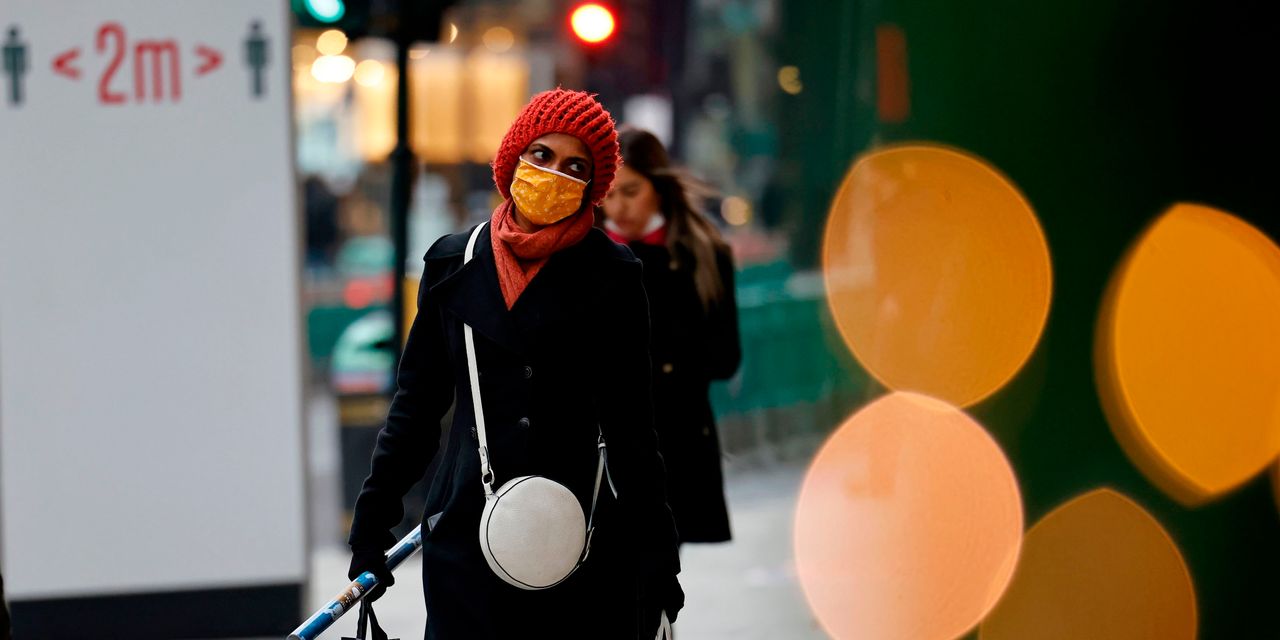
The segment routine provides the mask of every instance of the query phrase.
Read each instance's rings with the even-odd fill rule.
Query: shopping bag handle
[[[656,635],[655,640],[674,640],[672,625],[665,610],[662,610],[660,617],[660,624]]]
[[[348,611],[379,583],[377,579],[371,572],[367,571],[356,577],[344,590],[311,616],[288,636],[288,640],[315,640],[339,618]],[[422,547],[422,533],[420,524],[395,545],[387,554],[387,568],[393,571],[403,562],[417,552]]]
[[[355,640],[365,640],[367,627],[371,627],[371,640],[389,640],[388,636],[378,623],[371,603],[367,601],[362,601],[361,604],[357,626],[357,631]]]

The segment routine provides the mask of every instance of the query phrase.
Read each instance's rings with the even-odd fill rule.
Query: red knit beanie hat
[[[615,175],[619,160],[619,149],[614,121],[611,116],[590,93],[559,89],[536,94],[523,109],[506,134],[497,152],[493,165],[494,181],[503,198],[510,198],[509,190],[520,156],[535,139],[550,133],[562,133],[576,137],[586,145],[592,157],[593,173],[590,186],[590,203],[597,206],[608,192]]]

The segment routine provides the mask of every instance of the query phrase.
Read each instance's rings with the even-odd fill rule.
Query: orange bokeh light
[[[878,640],[943,640],[956,638],[972,628],[994,606],[1012,576],[1021,542],[1023,521],[1019,491],[1012,469],[997,444],[976,421],[947,403],[914,393],[893,393],[868,405],[845,422],[819,451],[805,477],[798,500],[795,522],[796,570],[806,598],[825,631],[834,638],[874,638]]]
[[[1264,470],[1280,452],[1280,249],[1258,230],[1230,214],[1200,205],[1178,204],[1158,219],[1142,236],[1117,270],[1104,302],[1098,328],[1096,363],[1099,393],[1111,427],[1128,456],[1153,483],[1184,504],[1195,505],[1232,490]]]
[[[572,13],[570,20],[571,26],[576,36],[586,42],[596,44],[608,39],[613,33],[615,28],[615,22],[612,12],[607,8],[599,4],[589,3],[578,6]]]
[[[1125,640],[1147,638],[1165,640],[1193,640],[1196,636],[1197,618],[1194,588],[1182,557],[1171,538],[1151,515],[1126,497],[1105,488],[1080,496],[1052,511],[1027,532],[1015,577],[997,607],[981,625],[980,640]]]
[[[1029,203],[1003,175],[972,155],[934,145],[904,145],[876,150],[859,159],[847,174],[831,206],[823,242],[823,264],[829,304],[841,335],[861,364],[890,389],[916,391],[966,407],[1003,386],[1029,358],[1044,327],[1051,297],[1052,277],[1047,243]]]

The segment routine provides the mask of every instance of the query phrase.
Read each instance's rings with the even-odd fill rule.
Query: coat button
[[[664,363],[661,368],[664,374],[669,374],[673,372],[674,367],[672,363]]]
[[[529,428],[531,424],[530,420],[526,417],[521,417],[518,422],[518,426],[525,429]]]
[[[706,437],[710,436],[710,427],[703,426],[702,433],[704,437]]]
[[[533,375],[533,370],[531,366],[526,365],[523,369],[523,374],[525,379],[530,379]]]

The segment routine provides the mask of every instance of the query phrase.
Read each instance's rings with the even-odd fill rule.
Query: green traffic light
[[[305,0],[305,7],[308,13],[314,18],[319,21],[327,23],[333,23],[341,20],[345,13],[345,4],[343,0]]]

